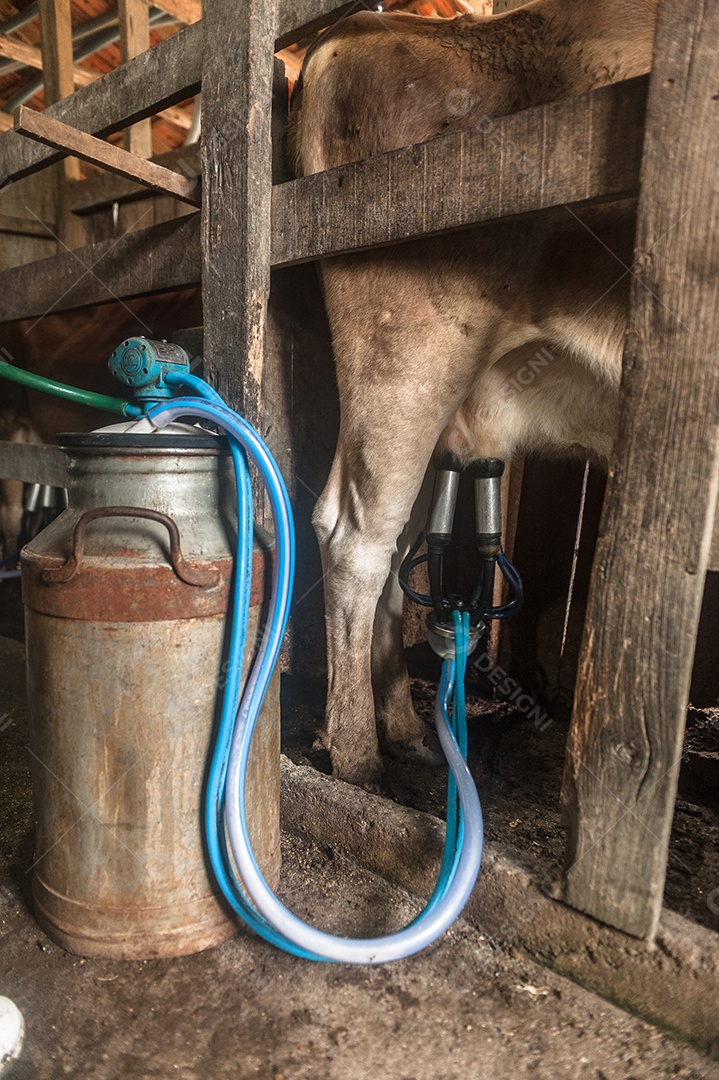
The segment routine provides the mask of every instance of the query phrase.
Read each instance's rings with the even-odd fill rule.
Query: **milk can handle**
[[[51,584],[64,584],[73,579],[80,570],[84,553],[84,543],[87,526],[92,522],[102,517],[137,517],[155,521],[167,527],[170,538],[170,561],[174,571],[180,579],[190,585],[201,586],[217,585],[219,578],[219,572],[216,568],[206,569],[194,568],[188,565],[181,552],[179,530],[174,520],[167,515],[151,509],[128,506],[96,507],[83,513],[77,522],[74,530],[72,554],[63,567],[44,569],[43,580]]]

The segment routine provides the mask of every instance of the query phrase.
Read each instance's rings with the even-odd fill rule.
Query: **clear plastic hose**
[[[477,792],[448,715],[449,701],[455,681],[455,660],[445,660],[435,711],[436,728],[455,784],[459,810],[459,826],[448,830],[448,843],[437,888],[426,909],[408,927],[384,938],[352,939],[331,935],[305,924],[281,903],[264,880],[252,850],[245,812],[245,783],[250,745],[263,700],[280,649],[287,621],[294,569],[294,533],[287,491],[277,466],[260,436],[246,421],[218,402],[214,391],[202,391],[209,401],[187,398],[157,405],[148,411],[149,420],[160,428],[183,415],[214,422],[237,442],[257,468],[268,491],[276,540],[270,618],[236,715],[235,711],[241,666],[235,645],[244,636],[245,610],[235,612],[224,709],[207,786],[206,825],[210,857],[217,880],[234,909],[261,935],[297,955],[349,963],[377,964],[409,956],[430,944],[455,921],[470,895],[479,870],[483,840],[482,814]],[[251,502],[244,465],[237,479],[239,504],[238,547],[245,555],[252,550]],[[469,618],[454,614],[458,677],[466,664]],[[223,810],[232,852],[243,885],[255,908],[250,907],[232,876],[222,827]]]

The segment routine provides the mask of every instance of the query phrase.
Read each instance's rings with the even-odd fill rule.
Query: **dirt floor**
[[[495,702],[480,694],[486,688],[469,676],[467,702],[470,737],[470,761],[482,801],[487,837],[546,861],[558,878],[564,857],[565,835],[560,812],[560,793],[569,715],[569,707],[543,707],[541,728],[508,703]],[[719,709],[701,710],[689,709],[679,788],[671,836],[664,902],[669,909],[719,932]],[[323,771],[329,771],[328,755],[313,746],[316,731],[322,721],[323,685],[304,682],[287,689],[283,718],[285,751],[296,763],[309,763]],[[386,761],[388,793],[400,803],[444,817],[446,801],[446,771]],[[437,682],[428,678],[435,659],[428,650],[416,648],[410,662],[413,698],[420,714],[431,724]]]
[[[50,944],[29,915],[21,866],[3,874],[10,895],[0,913],[4,945],[0,971],[0,987],[23,1009],[28,1027],[26,1049],[12,1074],[13,1080],[53,1080],[57,1078],[227,1080],[365,1080],[452,1080],[466,1077],[615,1080],[719,1078],[719,1064],[559,977],[497,947],[460,921],[441,941],[418,957],[374,969],[307,963],[243,934],[204,954],[173,960],[142,962],[83,961]],[[409,896],[336,856],[332,858],[296,838],[285,838],[283,897],[297,912],[336,932],[363,934],[388,929],[387,911],[397,923],[413,916],[418,906]]]
[[[29,868],[34,848],[21,645],[0,640],[0,990],[23,1010],[28,1030],[24,1054],[10,1075],[13,1080],[47,1080],[64,1077],[116,1080],[149,1078],[310,1080],[450,1080],[465,1077],[616,1080],[719,1077],[719,1065],[690,1047],[497,944],[461,921],[439,942],[420,956],[374,969],[308,963],[289,956],[244,932],[206,953],[174,960],[135,962],[84,960],[67,954],[44,935],[31,916]],[[505,706],[494,706],[472,694],[473,762],[482,792],[489,835],[560,862],[563,839],[556,812],[564,729],[559,720],[539,733]],[[417,900],[334,852],[319,849],[300,837],[284,836],[282,897],[298,914],[334,931],[356,936],[384,932],[408,921],[419,908]],[[672,875],[678,911],[705,908],[712,873],[702,821],[716,829],[717,810],[687,802],[686,820],[681,806]],[[325,763],[312,745],[321,707],[320,686],[286,682],[287,744],[294,759]],[[395,765],[388,773],[395,798],[436,811],[443,805],[443,770],[417,770]],[[422,709],[431,709],[433,686],[419,677],[414,686]]]

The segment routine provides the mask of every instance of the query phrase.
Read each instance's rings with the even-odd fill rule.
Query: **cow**
[[[519,452],[608,457],[615,431],[628,298],[626,266],[632,262],[634,209],[625,203],[495,225],[321,261],[320,274],[332,335],[340,400],[340,433],[330,476],[312,517],[323,557],[329,690],[322,741],[329,750],[335,776],[373,790],[382,788],[382,749],[401,759],[434,760],[436,751],[413,707],[402,649],[402,597],[396,573],[426,514],[429,466],[434,456],[450,452],[462,465],[485,456],[510,460]],[[308,51],[293,109],[291,143],[296,175],[310,174],[483,123],[504,115],[650,71],[657,0],[535,0],[507,14],[436,20],[398,14],[359,13],[338,23]],[[551,358],[519,394],[516,376],[537,354]]]
[[[47,378],[100,393],[124,398],[123,390],[108,370],[108,358],[113,349],[127,336],[169,337],[175,329],[202,324],[201,293],[199,289],[186,289],[174,292],[60,313],[53,313],[0,327],[0,358]],[[54,443],[57,433],[67,431],[87,431],[105,424],[120,421],[120,417],[33,390],[29,391],[0,378],[0,439],[23,443]],[[0,480],[0,552],[14,552],[18,544],[22,514],[22,484],[13,480]]]

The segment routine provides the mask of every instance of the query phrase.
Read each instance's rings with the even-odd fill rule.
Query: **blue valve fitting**
[[[114,377],[132,388],[136,398],[145,401],[159,401],[171,398],[174,394],[166,382],[166,377],[169,373],[186,374],[190,371],[190,361],[186,352],[178,345],[164,341],[155,341],[139,336],[126,339],[111,354],[108,365]]]

